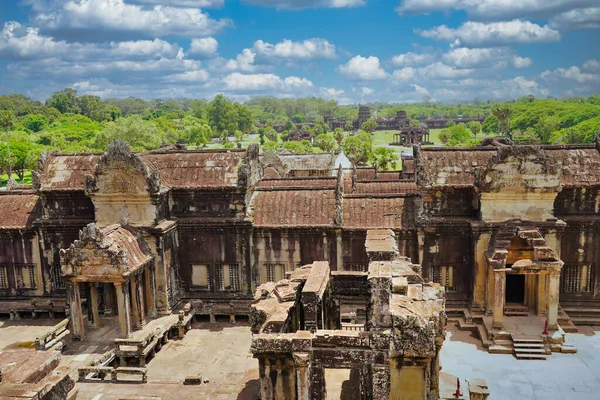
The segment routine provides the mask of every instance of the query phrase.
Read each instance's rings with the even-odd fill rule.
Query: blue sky
[[[259,95],[286,97],[316,96],[338,100],[341,104],[374,101],[417,102],[427,97],[440,102],[468,101],[475,99],[509,99],[531,94],[539,97],[585,96],[600,93],[600,0],[3,0],[0,9],[0,93],[22,93],[41,100],[66,87],[73,87],[81,93],[106,97],[179,98],[211,98],[219,92],[241,102]]]

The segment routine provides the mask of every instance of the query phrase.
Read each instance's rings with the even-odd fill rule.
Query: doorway
[[[507,304],[509,303],[524,304],[525,296],[525,275],[521,274],[506,274],[506,296],[505,300]]]

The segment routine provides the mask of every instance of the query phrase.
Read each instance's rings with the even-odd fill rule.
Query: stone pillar
[[[342,232],[343,231],[339,230],[336,233],[336,247],[337,263],[336,270],[338,271],[342,271],[344,270],[343,259],[343,247]]]
[[[560,277],[560,273],[554,271],[547,276],[547,315],[548,325],[549,329],[557,329],[558,325],[557,321],[558,317],[559,291]]]
[[[327,393],[326,389],[325,382],[324,368],[320,365],[316,365],[312,364],[310,371],[310,400],[325,400],[327,397]]]
[[[139,310],[140,326],[139,324],[140,329],[144,327],[146,322],[145,319],[146,319],[144,299],[144,289],[143,276],[139,275],[134,278],[136,282],[137,288],[137,298]]]
[[[488,265],[485,252],[489,245],[491,234],[486,232],[481,232],[474,244],[474,276],[472,292],[473,294],[471,307],[472,311],[485,311],[487,277]]]
[[[132,331],[131,326],[130,308],[129,287],[129,282],[114,282],[117,298],[118,313],[121,335],[125,338],[129,337]]]
[[[155,288],[154,277],[154,267],[150,266],[144,271],[145,283],[146,296],[148,307],[149,307],[148,314],[151,318],[155,318],[157,313],[156,306]]]
[[[142,328],[140,321],[139,303],[138,288],[136,277],[132,276],[129,281],[129,285],[130,289],[132,318],[134,323],[135,328],[140,329]]]
[[[492,327],[495,329],[503,329],[503,324],[502,324],[504,308],[505,301],[506,279],[506,273],[504,269],[497,269],[493,270],[494,278],[494,297],[493,316],[493,320]]]
[[[82,311],[81,304],[81,299],[79,283],[75,282],[67,282],[66,285],[67,296],[69,303],[72,335],[74,339],[83,340],[85,336],[84,324]]]
[[[430,380],[429,389],[429,398],[437,399],[440,398],[439,389],[439,384],[440,358],[440,354],[441,348],[445,337],[438,337],[435,342],[436,348],[436,352],[434,357],[431,362]]]
[[[99,312],[98,289],[97,291],[96,283],[91,282],[89,284],[91,303],[90,305],[93,319],[93,325],[97,328],[101,327]]]
[[[259,371],[261,400],[274,400],[273,391],[273,384],[271,378],[271,369],[270,360],[265,358],[259,358]]]
[[[372,394],[372,400],[388,400],[390,397],[390,374],[389,367],[385,365],[372,365],[371,368]]]
[[[309,353],[294,353],[293,355],[296,369],[297,395],[297,400],[311,400],[310,395],[310,374],[309,367],[310,357]]]
[[[115,315],[116,309],[114,291],[114,286],[109,283],[104,283],[104,289],[105,307],[104,316],[110,316]]]

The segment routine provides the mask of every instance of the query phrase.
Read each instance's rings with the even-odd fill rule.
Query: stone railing
[[[53,347],[58,344],[61,340],[67,336],[71,332],[67,328],[70,319],[64,319],[53,327],[50,331],[35,338],[36,350],[47,350]]]
[[[341,326],[342,330],[345,331],[363,331],[365,330],[365,326],[366,325],[362,324],[342,323]]]

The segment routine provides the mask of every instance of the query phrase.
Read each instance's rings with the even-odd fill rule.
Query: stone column
[[[343,259],[343,247],[342,232],[343,231],[339,230],[336,233],[336,247],[337,263],[336,270],[338,271],[342,271],[344,270]]]
[[[310,371],[310,396],[309,396],[311,400],[323,400],[327,399],[327,393],[325,383],[325,379],[324,368],[320,365],[316,365],[312,364]]]
[[[153,264],[146,270],[147,276],[147,283],[146,288],[148,296],[148,300],[150,307],[149,314],[151,318],[155,318],[157,315],[156,292],[155,273],[155,269]]]
[[[81,304],[81,297],[80,292],[79,283],[75,282],[67,282],[66,285],[67,297],[69,302],[71,325],[72,335],[74,339],[83,340],[85,336],[84,325]]]
[[[92,282],[89,284],[91,303],[90,305],[92,313],[93,321],[93,325],[97,328],[101,327],[99,312],[98,289],[97,291],[96,283]]]
[[[548,325],[549,329],[557,329],[558,325],[557,321],[558,315],[559,293],[560,273],[552,271],[547,277],[547,315]]]
[[[136,282],[137,288],[137,296],[139,311],[140,323],[139,327],[142,328],[144,327],[146,322],[145,319],[146,319],[144,299],[144,289],[143,276],[139,275],[134,278]]]
[[[431,365],[430,378],[429,393],[429,397],[435,399],[440,398],[439,389],[439,384],[440,358],[440,354],[441,348],[445,337],[438,337],[435,342],[436,350],[435,356],[432,360]]]
[[[390,397],[390,372],[388,366],[384,365],[372,365],[371,368],[372,394],[372,400],[388,400]]]
[[[127,282],[114,282],[117,298],[118,313],[121,335],[125,338],[129,337],[132,331],[131,326],[130,308],[129,283]]]
[[[473,243],[474,247],[474,275],[472,291],[472,302],[471,307],[472,311],[485,311],[487,278],[488,265],[485,252],[489,245],[491,234],[486,232],[481,232]]]
[[[297,400],[311,400],[310,395],[310,380],[309,367],[310,357],[309,353],[294,353],[293,356],[295,364],[296,371],[297,391]]]
[[[505,301],[506,279],[506,273],[504,269],[497,269],[493,270],[494,278],[494,295],[493,318],[492,327],[496,329],[503,329],[503,324],[502,324],[504,308]]]
[[[273,386],[271,378],[271,369],[270,360],[265,358],[259,358],[259,368],[260,386],[261,400],[274,400],[273,391]]]
[[[131,303],[132,317],[134,324],[135,328],[141,329],[140,317],[139,306],[138,285],[137,284],[136,277],[132,276],[129,281],[129,283],[131,294]]]

